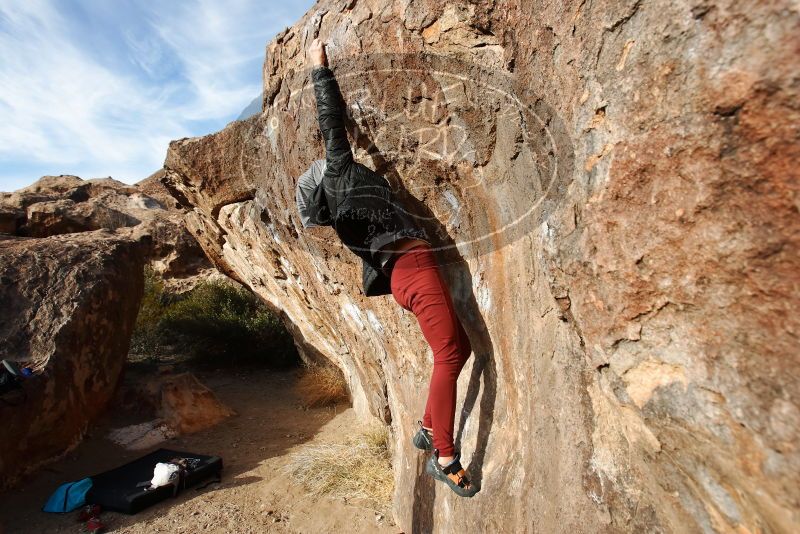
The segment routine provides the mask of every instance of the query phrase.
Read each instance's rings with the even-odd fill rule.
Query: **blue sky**
[[[0,5],[0,191],[14,191],[47,174],[73,174],[86,178],[110,176],[128,183],[138,182],[162,166],[169,140],[215,132],[234,119],[261,91],[261,70],[266,44],[282,29],[295,23],[313,4],[313,0],[1,0]]]

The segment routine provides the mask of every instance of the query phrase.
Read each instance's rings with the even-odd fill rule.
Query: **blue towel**
[[[63,513],[72,511],[82,506],[86,503],[86,495],[92,484],[91,478],[86,478],[81,480],[64,484],[59,487],[51,496],[43,508],[43,512]]]

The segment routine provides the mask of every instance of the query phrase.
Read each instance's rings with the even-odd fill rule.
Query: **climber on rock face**
[[[338,84],[328,66],[324,43],[315,38],[308,51],[317,105],[318,121],[326,147],[326,159],[316,161],[298,180],[296,198],[303,226],[332,226],[343,243],[362,260],[362,281],[365,296],[392,294],[399,305],[416,316],[423,334],[433,351],[434,359],[432,376],[424,415],[413,441],[416,447],[433,452],[426,465],[426,472],[446,484],[460,496],[473,496],[479,489],[470,481],[460,462],[460,453],[455,450],[453,437],[457,379],[471,352],[470,341],[456,313],[447,287],[440,272],[427,234],[396,201],[386,179],[364,166],[354,161],[345,126],[345,107]]]

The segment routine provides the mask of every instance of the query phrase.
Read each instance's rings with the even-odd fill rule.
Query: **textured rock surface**
[[[215,393],[198,380],[194,374],[188,373],[158,375],[150,371],[147,376],[138,376],[133,380],[129,380],[131,375],[127,373],[125,382],[118,391],[118,409],[155,418],[148,421],[114,429],[108,435],[109,439],[121,446],[133,450],[140,450],[150,448],[176,436],[194,433],[212,427],[229,417],[235,415],[234,411],[221,402]]]
[[[271,42],[264,67],[264,113],[210,136],[173,142],[167,157],[165,184],[188,210],[187,223],[215,264],[285,312],[300,343],[339,364],[350,384],[357,412],[392,421],[395,439],[396,519],[406,532],[586,532],[609,531],[719,532],[792,532],[800,529],[800,404],[798,336],[798,158],[800,25],[797,4],[789,1],[751,4],[719,1],[468,2],[348,0],[319,2],[301,21]],[[459,384],[458,440],[469,468],[484,490],[468,503],[430,481],[408,439],[424,405],[432,357],[413,318],[387,296],[367,299],[360,292],[358,264],[327,227],[303,231],[293,203],[294,179],[323,152],[302,52],[317,32],[325,41],[352,115],[351,129],[359,160],[382,171],[441,240],[440,260],[476,351]],[[542,187],[548,174],[557,178],[555,190]],[[421,53],[448,56],[444,63]]]
[[[180,212],[175,209],[175,200],[167,194],[159,180],[163,170],[134,186],[130,186],[109,178],[85,180],[75,176],[45,176],[32,185],[12,193],[0,193],[0,232],[20,236],[39,237],[104,229],[112,230],[134,228],[128,235],[135,239],[150,243],[148,255],[155,270],[168,278],[191,277],[211,267],[194,238],[185,230]]]
[[[0,357],[31,363],[40,375],[27,382],[30,398],[16,408],[0,403],[0,411],[13,439],[0,439],[0,486],[10,485],[21,475],[73,446],[109,400],[125,361],[141,295],[145,261],[161,274],[172,291],[183,291],[217,273],[183,223],[183,216],[160,182],[162,171],[132,187],[111,179],[83,180],[74,176],[48,176],[15,193],[0,193],[0,246],[2,282],[0,321]],[[182,429],[203,424],[202,420],[183,422],[177,418],[173,422]],[[176,389],[175,402],[183,399]]]
[[[0,487],[7,486],[19,476],[67,450],[79,440],[90,422],[98,415],[112,395],[123,367],[142,292],[144,255],[140,245],[128,238],[119,238],[106,230],[42,238],[23,238],[0,236],[0,340],[0,359],[15,359],[31,367],[36,375],[23,383],[27,397],[15,406],[0,402],[0,417],[3,423],[4,439],[0,439]]]
[[[209,428],[235,414],[232,410],[220,402],[216,395],[204,385],[191,373],[183,373],[178,375],[166,377],[161,385],[161,415],[166,421],[168,426],[180,434],[188,434]]]

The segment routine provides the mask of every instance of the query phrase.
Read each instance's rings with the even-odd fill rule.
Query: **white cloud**
[[[152,14],[154,27],[163,41],[169,44],[185,69],[189,83],[194,88],[196,99],[184,111],[189,119],[202,119],[220,113],[224,115],[238,114],[260,90],[260,65],[263,60],[267,33],[270,38],[284,27],[292,24],[301,12],[297,5],[294,9],[282,9],[277,1],[269,2],[259,2],[243,0],[220,2],[213,0],[198,0],[190,3],[173,4],[167,13],[159,7],[159,12]],[[258,83],[243,84],[243,69],[257,65]]]
[[[17,9],[20,5],[5,5],[0,9],[3,17],[10,21],[9,31],[0,32],[0,49],[7,52],[0,67],[0,100],[11,115],[0,122],[0,155],[5,161],[23,157],[28,162],[59,163],[68,168],[80,167],[87,162],[105,162],[110,169],[102,174],[110,174],[121,168],[142,169],[135,175],[119,176],[126,180],[137,180],[159,167],[164,155],[165,146],[154,146],[154,141],[190,133],[176,117],[172,118],[157,106],[161,99],[158,91],[143,86],[136,80],[124,74],[116,73],[103,66],[69,41],[64,30],[70,23],[44,1]]]
[[[86,177],[111,175],[128,183],[140,180],[161,166],[169,140],[209,132],[195,131],[198,122],[217,130],[234,117],[260,92],[260,67],[267,40],[299,17],[306,6],[278,6],[278,1],[262,2],[255,0],[166,2],[156,7],[137,6],[136,14],[145,16],[137,30],[119,29],[120,56],[130,58],[127,65],[109,65],[97,50],[87,49],[84,43],[76,42],[75,20],[52,0],[14,0],[0,5],[0,137],[0,190],[10,190],[35,180],[38,176],[18,176],[19,169],[41,167],[51,172],[76,174]]]

